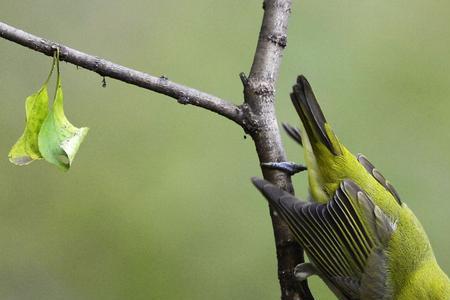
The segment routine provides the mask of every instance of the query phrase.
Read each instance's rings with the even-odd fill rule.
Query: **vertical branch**
[[[253,138],[260,162],[275,162],[286,161],[286,156],[281,140],[274,107],[276,82],[278,77],[283,51],[287,42],[287,27],[291,4],[291,0],[265,0],[263,6],[265,11],[252,67],[248,78],[241,74],[244,85],[244,93],[245,103],[239,107],[230,102],[183,85],[170,81],[164,77],[158,77],[125,67],[98,57],[90,55],[64,45],[41,38],[0,22],[0,37],[11,41],[47,55],[52,56],[55,48],[60,49],[61,53],[60,59],[95,72],[104,77],[106,76],[159,93],[164,94],[175,99],[182,104],[192,104],[217,113],[233,121],[243,127]],[[295,241],[293,236],[285,223],[270,209],[274,233],[278,263],[278,274],[283,300],[309,300],[313,299],[307,285],[306,281],[299,283],[293,278],[293,268],[304,261],[303,250]],[[293,193],[293,188],[289,176],[281,171],[262,168],[264,178]]]
[[[286,155],[281,140],[275,112],[275,92],[283,51],[286,46],[288,21],[291,8],[291,0],[265,0],[263,6],[265,11],[252,67],[248,79],[244,75],[240,75],[244,85],[244,94],[245,100],[244,109],[253,129],[250,133],[254,141],[260,162],[275,162],[286,161]],[[292,234],[286,224],[271,208],[270,210],[276,246],[278,265],[278,275],[281,291],[281,300],[308,300],[313,299],[306,281],[298,284],[293,275],[293,269],[298,264],[304,262],[303,249],[296,243]],[[276,170],[262,168],[264,178],[292,193],[293,189],[290,178],[286,173]]]

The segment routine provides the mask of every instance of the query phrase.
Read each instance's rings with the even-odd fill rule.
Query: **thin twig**
[[[281,140],[274,107],[276,82],[278,77],[283,51],[287,43],[287,34],[288,20],[291,8],[291,0],[265,0],[263,6],[265,10],[256,51],[250,73],[248,78],[241,74],[241,79],[244,85],[244,91],[245,101],[256,125],[256,130],[250,132],[255,143],[260,163],[286,161],[286,155]],[[303,250],[296,242],[286,223],[271,209],[271,215],[276,247],[278,264],[278,274],[281,290],[281,299],[286,300],[313,300],[306,281],[301,283],[297,282],[293,275],[293,269],[298,264],[304,262]],[[264,178],[292,193],[294,192],[289,175],[280,171],[262,167]]]
[[[235,122],[245,128],[244,123],[243,114],[241,108],[230,102],[217,97],[197,90],[171,81],[163,76],[157,77],[123,66],[95,56],[87,54],[58,43],[41,38],[13,27],[4,23],[0,22],[0,37],[1,37],[52,57],[56,48],[60,48],[60,60],[76,65],[95,72],[104,77],[109,77],[134,85],[159,93],[166,95],[175,99],[182,104],[189,104],[201,107],[219,114]]]

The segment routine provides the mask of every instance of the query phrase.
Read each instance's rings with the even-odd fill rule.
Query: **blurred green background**
[[[267,206],[249,182],[249,178],[260,173],[252,141],[244,138],[243,131],[227,120],[195,107],[183,106],[164,96],[108,79],[106,88],[101,88],[101,78],[94,73],[62,63],[62,76],[67,115],[74,124],[92,128],[71,169],[67,174],[44,162],[36,162],[27,167],[16,167],[8,162],[7,153],[24,128],[24,99],[39,88],[47,75],[52,59],[5,40],[0,40],[0,246],[0,299],[277,299],[279,295],[273,237]],[[280,121],[298,122],[287,95],[297,74],[302,73],[309,78],[329,120],[339,137],[354,153],[362,152],[394,183],[402,198],[417,214],[428,233],[439,261],[445,271],[450,272],[449,212],[450,174],[450,54],[450,1],[332,1],[294,0],[287,46],[279,80],[277,109]],[[261,1],[228,0],[164,1],[133,0],[127,1],[1,0],[0,20],[35,34],[158,76],[163,74],[173,80],[240,103],[243,90],[237,73],[250,69],[262,15]],[[318,279],[310,282],[317,299],[333,299]],[[283,135],[290,160],[302,161],[301,150]],[[298,195],[307,196],[305,175],[299,175],[294,178]]]

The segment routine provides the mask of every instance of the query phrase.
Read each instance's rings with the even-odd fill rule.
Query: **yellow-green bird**
[[[272,206],[285,220],[298,241],[303,246],[311,262],[298,265],[294,271],[297,278],[302,280],[313,274],[319,275],[339,299],[352,300],[376,300],[385,299],[408,300],[419,299],[446,300],[450,299],[450,280],[438,265],[426,234],[420,223],[411,210],[400,199],[394,188],[368,160],[362,155],[355,156],[338,140],[324,116],[309,84],[305,77],[299,76],[290,97],[300,117],[306,134],[300,136],[300,132],[289,126],[285,126],[289,134],[304,145],[311,200],[304,202],[263,179],[253,178],[254,184],[264,195]],[[288,167],[287,171],[294,169]]]

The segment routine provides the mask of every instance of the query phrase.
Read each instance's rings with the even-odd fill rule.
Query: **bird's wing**
[[[361,289],[367,268],[373,265],[380,266],[379,270],[372,268],[380,273],[370,278],[380,280],[380,283],[373,283],[374,287],[385,285],[387,273],[382,266],[386,266],[385,262],[380,260],[385,260],[385,256],[377,254],[383,252],[396,226],[395,222],[382,212],[362,190],[352,180],[344,180],[336,191],[334,197],[326,204],[300,201],[292,195],[265,180],[254,178],[253,182],[273,207],[282,217],[286,221],[297,240],[305,250],[311,260],[325,278],[331,282],[349,299],[360,299]]]
[[[374,166],[364,155],[358,153],[357,158],[357,159],[361,165],[365,168],[367,172],[371,175],[387,190],[391,193],[396,200],[399,205],[402,205],[402,202],[398,193],[392,184],[388,181],[385,178]]]

